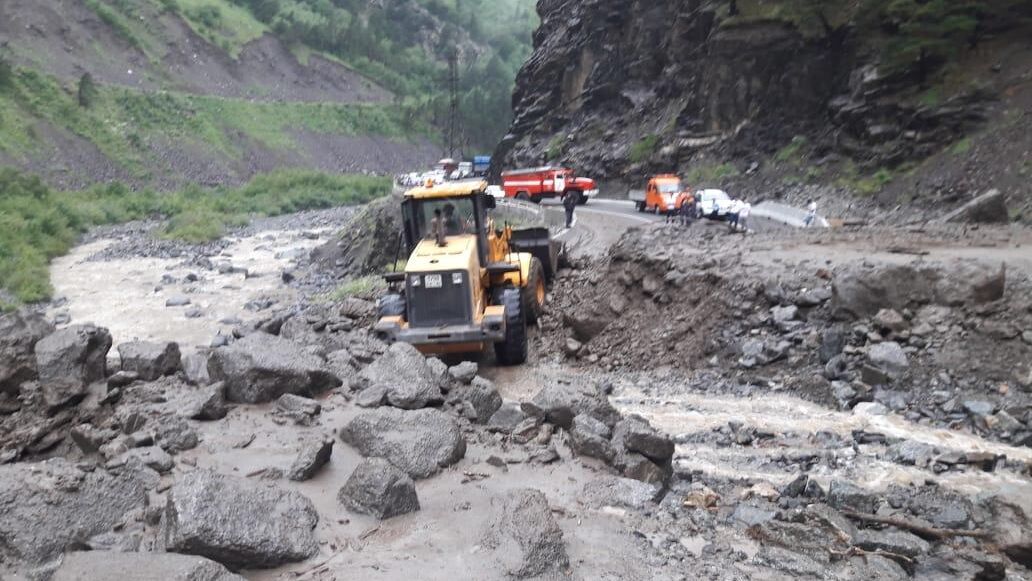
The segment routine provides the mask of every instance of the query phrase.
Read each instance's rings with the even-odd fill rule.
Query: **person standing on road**
[[[730,231],[733,231],[737,230],[739,221],[739,215],[742,205],[742,200],[734,199],[731,204],[727,216],[728,226]]]
[[[568,193],[563,197],[563,205],[565,212],[566,224],[566,228],[571,228],[574,221],[574,212],[578,201],[575,195]]]
[[[747,200],[743,199],[741,202],[741,206],[738,212],[738,217],[737,224],[743,233],[748,233],[748,220],[751,213],[751,205]]]
[[[681,225],[686,227],[691,225],[693,216],[695,211],[695,196],[688,190],[686,190],[680,194],[678,201],[678,209],[680,217],[680,221]]]
[[[816,218],[817,212],[817,204],[815,200],[811,199],[808,202],[807,214],[805,218],[804,223],[805,227],[810,227],[814,222]]]

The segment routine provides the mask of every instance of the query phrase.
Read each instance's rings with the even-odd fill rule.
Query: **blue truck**
[[[491,156],[475,156],[473,159],[472,172],[474,176],[479,177],[486,176],[489,171],[491,160]]]

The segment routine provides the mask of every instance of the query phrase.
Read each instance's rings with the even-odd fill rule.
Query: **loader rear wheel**
[[[531,260],[527,283],[521,290],[523,309],[529,324],[535,324],[544,313],[547,294],[546,283],[542,262],[534,256]]]
[[[505,340],[494,343],[494,349],[497,362],[501,365],[509,366],[522,364],[526,361],[528,353],[527,322],[525,313],[522,307],[522,301],[520,289],[512,288],[506,288],[501,291],[498,303],[504,306],[506,323]]]

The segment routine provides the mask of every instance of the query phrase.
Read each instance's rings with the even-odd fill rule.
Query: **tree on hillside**
[[[98,91],[91,74],[87,72],[81,76],[78,85],[78,102],[81,108],[90,108],[98,95]]]
[[[882,20],[894,32],[893,39],[887,48],[888,67],[895,72],[914,72],[920,83],[924,84],[934,69],[966,48],[976,45],[979,39],[980,23],[988,13],[987,6],[980,2],[968,0],[892,0],[882,12]]]

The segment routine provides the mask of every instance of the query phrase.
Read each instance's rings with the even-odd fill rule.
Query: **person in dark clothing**
[[[679,200],[679,208],[678,212],[680,217],[680,222],[682,226],[690,226],[694,217],[696,201],[695,200],[695,196],[690,192],[686,191],[681,194],[681,198]]]
[[[455,215],[455,206],[449,203],[444,206],[444,225],[446,234],[450,236],[458,235],[462,233],[462,228],[458,219]]]
[[[434,218],[432,218],[430,232],[437,245],[441,247],[446,246],[446,225],[440,208],[436,208],[434,211]]]
[[[574,212],[578,202],[576,194],[566,194],[563,199],[563,205],[565,210],[566,224],[566,228],[571,228],[574,220]]]

